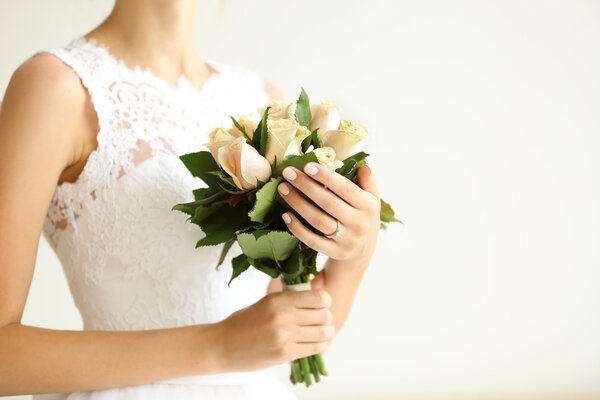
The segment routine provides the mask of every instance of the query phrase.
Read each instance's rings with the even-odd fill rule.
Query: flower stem
[[[317,353],[319,354],[314,355],[317,367],[321,375],[327,376],[328,374],[328,372],[325,366],[323,358],[321,353]]]
[[[307,387],[309,387],[312,383],[310,368],[307,357],[304,357],[300,359],[300,360],[304,377],[304,381]]]
[[[315,380],[315,382],[320,382],[320,378],[318,368],[316,364],[315,356],[313,355],[309,357],[310,368]]]
[[[295,364],[295,360],[290,363],[290,366],[291,372],[290,379],[293,384],[295,384],[300,381],[298,376],[297,375],[297,371],[294,364]]]

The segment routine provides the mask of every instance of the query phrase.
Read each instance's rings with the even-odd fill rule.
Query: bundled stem
[[[326,376],[328,373],[321,353],[294,360],[290,363],[291,370],[290,375],[290,380],[292,384],[303,383],[308,387],[312,384],[312,376],[315,382],[320,382],[320,376]],[[286,285],[293,285],[303,283],[310,283],[309,274],[301,274],[292,281],[294,282],[286,281],[282,275],[281,280]]]

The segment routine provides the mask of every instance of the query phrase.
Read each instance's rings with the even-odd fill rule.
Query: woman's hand
[[[283,177],[292,184],[281,183],[278,188],[279,193],[292,208],[317,230],[325,234],[333,234],[337,228],[336,219],[340,222],[341,234],[330,239],[312,232],[292,213],[287,212],[282,215],[290,230],[298,239],[313,249],[336,260],[361,259],[369,259],[374,250],[380,226],[380,203],[378,187],[371,169],[367,164],[361,166],[357,172],[358,185],[336,172],[318,163],[310,162],[305,165],[303,172],[293,167],[286,167],[283,171]],[[320,207],[317,207],[301,196],[296,189],[303,193]]]
[[[237,311],[222,321],[215,324],[220,367],[220,372],[250,371],[269,367],[326,351],[335,334],[335,329],[332,324],[333,318],[330,308],[332,301],[330,294],[324,289],[314,289],[307,291],[288,291],[271,293],[252,305]]]

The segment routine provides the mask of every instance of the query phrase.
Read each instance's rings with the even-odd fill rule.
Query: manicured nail
[[[290,191],[288,185],[284,183],[283,183],[278,186],[279,191],[282,195],[286,195],[289,194]]]
[[[282,214],[282,218],[286,224],[289,224],[291,221],[291,219],[287,213],[283,213],[285,214]]]
[[[315,175],[318,171],[318,169],[315,165],[311,163],[307,163],[304,168],[304,170],[307,174],[311,175]]]
[[[283,175],[287,180],[291,181],[295,179],[297,175],[296,174],[294,170],[290,167],[286,167],[283,171]]]

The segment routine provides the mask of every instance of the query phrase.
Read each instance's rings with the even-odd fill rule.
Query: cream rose
[[[247,114],[240,117],[237,121],[244,129],[250,138],[251,139],[256,128],[258,124],[254,120],[251,114]],[[234,137],[243,137],[243,134],[235,125],[227,131],[227,132]]]
[[[369,132],[367,126],[353,123],[346,120],[341,120],[337,130],[330,130],[324,133],[322,137],[322,145],[324,146],[332,147],[336,153],[337,159],[342,160],[362,150],[364,144]]]
[[[336,153],[332,147],[322,147],[320,148],[314,149],[314,153],[316,157],[319,164],[323,165],[332,170],[335,170],[343,165],[342,161],[336,159]]]
[[[268,120],[269,139],[268,137],[265,157],[271,164],[277,157],[277,165],[288,155],[301,155],[301,144],[304,139],[312,133],[306,127],[302,126],[294,119],[285,118],[276,120]]]
[[[244,137],[238,137],[225,146],[218,148],[218,162],[222,169],[226,171],[232,178],[239,189],[251,189],[257,187],[257,180],[266,181],[271,177],[271,167],[269,163],[255,148],[248,144]]]
[[[268,119],[272,120],[285,119],[295,119],[295,115],[296,103],[292,103],[286,104],[278,100],[273,99],[268,102],[265,107],[257,109],[260,112],[261,118],[264,113],[265,109],[269,106],[271,107],[268,114]]]
[[[309,127],[311,131],[313,131],[318,128],[317,134],[321,139],[327,131],[338,129],[340,122],[340,109],[331,99],[322,99],[320,103],[311,106],[311,121]]]
[[[218,155],[219,148],[228,144],[236,138],[229,133],[220,127],[215,129],[209,134],[210,142],[204,144],[210,151],[218,165],[219,164]]]

